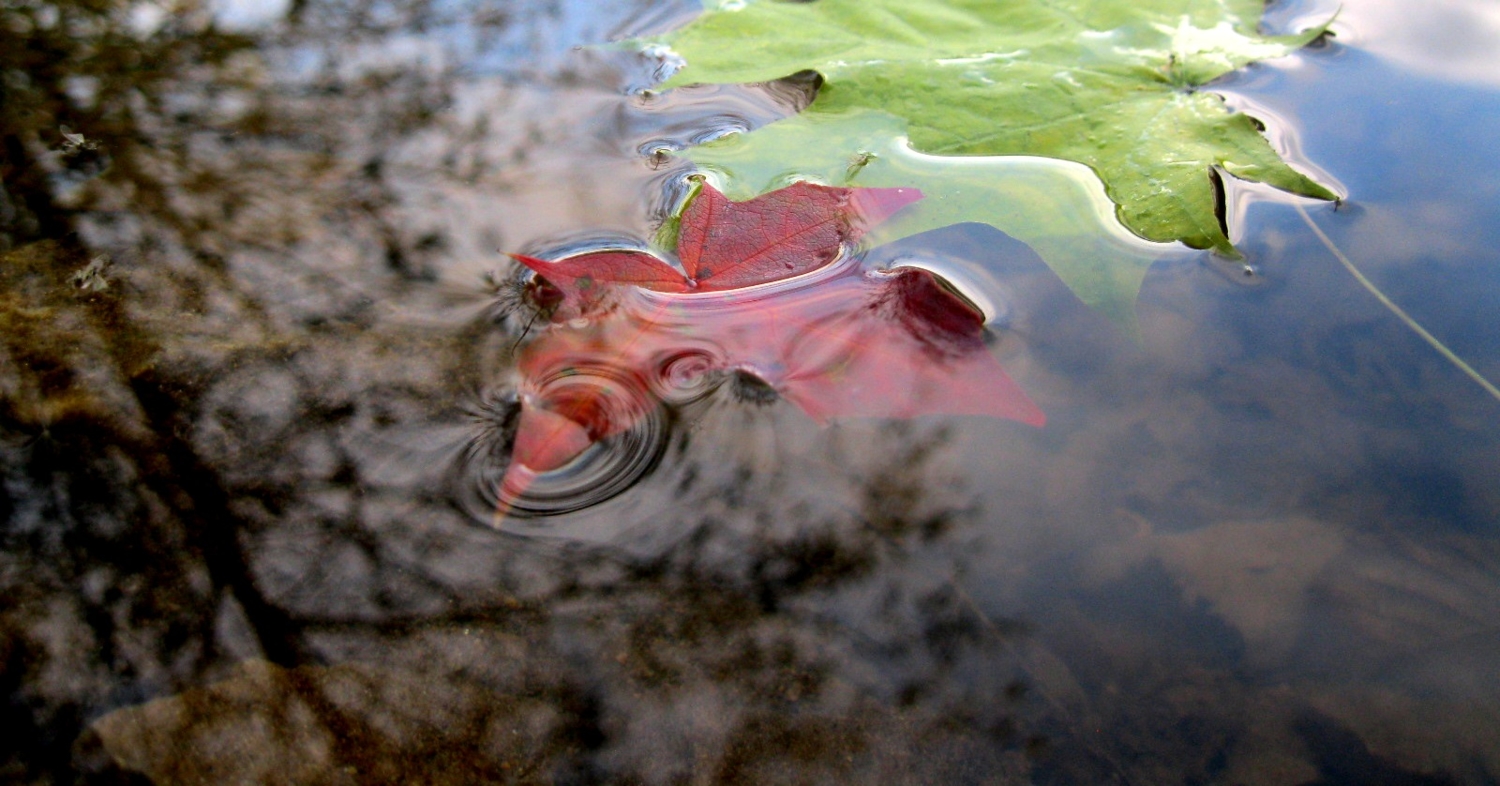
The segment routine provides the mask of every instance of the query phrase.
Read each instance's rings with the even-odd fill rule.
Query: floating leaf
[[[1113,216],[1112,206],[1097,178],[1082,164],[1029,156],[951,158],[913,152],[903,137],[903,121],[880,111],[864,110],[845,113],[800,115],[747,134],[734,135],[688,151],[690,156],[735,198],[745,199],[798,175],[835,183],[880,186],[921,183],[926,199],[871,231],[870,242],[879,244],[962,222],[989,223],[1032,247],[1081,300],[1128,330],[1134,331],[1134,300],[1149,266],[1171,250],[1171,246],[1145,241],[1123,229]],[[787,152],[767,155],[767,148]]]
[[[1299,194],[1333,200],[1334,193],[1288,166],[1261,136],[1257,120],[1229,110],[1221,97],[1203,89],[1211,80],[1256,60],[1286,55],[1324,32],[1320,27],[1290,36],[1261,36],[1253,29],[1264,7],[1259,0],[1057,0],[996,3],[976,0],[823,0],[813,3],[753,1],[710,11],[653,43],[668,45],[687,63],[667,84],[759,82],[814,68],[827,79],[816,100],[802,114],[745,135],[741,156],[752,155],[784,169],[825,165],[830,155],[847,163],[873,151],[868,141],[854,145],[874,109],[892,120],[887,132],[909,139],[912,150],[935,156],[1042,156],[1084,163],[1100,177],[1121,223],[1143,238],[1235,254],[1216,210],[1221,172]],[[1074,272],[1068,281],[1084,299],[1117,314],[1134,299],[1136,273]],[[1024,229],[998,214],[985,221],[1025,239]],[[778,126],[817,128],[826,135],[809,148],[807,128],[769,134]],[[1001,199],[1007,184],[997,180],[987,190]],[[907,181],[933,192],[934,180]]]
[[[560,313],[568,316],[524,349],[518,365],[523,377],[520,420],[503,491],[517,495],[537,473],[562,468],[595,443],[627,430],[676,388],[695,388],[705,375],[751,374],[821,423],[841,417],[911,417],[938,413],[1000,417],[1040,427],[1046,417],[986,350],[982,314],[930,272],[913,268],[868,271],[842,250],[871,227],[921,196],[913,189],[850,189],[799,183],[751,200],[733,203],[708,184],[684,210],[678,250],[684,272],[638,250],[598,251],[550,262],[520,255],[515,258],[544,277],[559,276]]]
[[[723,291],[785,279],[822,267],[837,257],[845,245],[857,241],[869,227],[922,197],[921,191],[909,188],[839,188],[800,182],[742,202],[733,202],[711,186],[702,187],[683,210],[676,244],[683,271],[644,251],[612,250],[588,253],[551,262],[519,255],[511,256],[554,284],[570,308],[563,313],[570,316],[584,313],[596,305],[604,284],[627,284],[658,292]]]

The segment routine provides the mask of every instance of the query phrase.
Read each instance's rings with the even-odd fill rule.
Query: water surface
[[[517,270],[505,255],[645,242],[682,196],[690,169],[669,151],[794,113],[809,97],[806,82],[651,94],[656,60],[577,45],[663,29],[693,14],[692,3],[307,3],[166,18],[134,5],[106,25],[83,6],[8,5],[0,46],[7,80],[0,320],[0,563],[7,747],[1,772],[16,782],[260,782],[1491,783],[1500,777],[1500,405],[1398,322],[1348,276],[1284,197],[1240,183],[1231,194],[1246,265],[1164,247],[1141,292],[1138,340],[1078,302],[1030,249],[986,226],[964,224],[868,250],[864,265],[919,264],[965,282],[989,318],[989,350],[1048,415],[1045,428],[981,416],[815,421],[753,382],[730,379],[661,410],[654,452],[625,485],[554,515],[495,519],[484,484],[503,472],[514,422],[516,348],[539,328],[517,304]],[[1220,87],[1349,199],[1305,209],[1382,290],[1489,379],[1499,379],[1500,93],[1472,48],[1445,43],[1483,4],[1402,8],[1349,0],[1326,45],[1228,77]],[[1327,11],[1306,3],[1271,8],[1273,27]]]

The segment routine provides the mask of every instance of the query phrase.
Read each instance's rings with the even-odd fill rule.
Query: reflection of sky
[[[1072,327],[1082,318],[1036,285],[1014,297],[1034,366],[1020,378],[1049,414],[1049,429],[1039,437],[976,423],[959,440],[985,489],[986,549],[972,552],[975,597],[988,609],[1025,609],[1078,672],[1116,681],[1140,654],[1141,669],[1227,661],[1251,670],[1270,669],[1305,697],[1320,693],[1342,718],[1364,714],[1358,687],[1332,691],[1307,675],[1379,680],[1394,692],[1432,689],[1404,712],[1408,719],[1494,703],[1499,595],[1493,532],[1500,505],[1493,483],[1500,405],[1403,326],[1355,283],[1280,197],[1262,189],[1246,215],[1240,245],[1263,275],[1257,286],[1238,287],[1205,259],[1157,264],[1146,279],[1139,307],[1144,342],[1139,348],[1081,334]],[[1303,156],[1341,182],[1349,194],[1343,207],[1304,202],[1317,222],[1387,295],[1493,381],[1500,375],[1500,170],[1500,92],[1473,76],[1473,50],[1433,37],[1421,65],[1396,58],[1398,34],[1452,23],[1453,3],[1380,15],[1381,4],[1352,1],[1339,22],[1358,32],[1294,59],[1255,67],[1222,82],[1228,92],[1291,122]],[[1403,730],[1421,739],[1426,724],[1404,722]]]
[[[1500,58],[1495,57],[1496,41],[1500,39],[1500,5],[1488,0],[1433,0],[1417,5],[1401,0],[1355,0],[1341,4],[1312,0],[1279,10],[1279,15],[1296,17],[1287,27],[1316,23],[1336,8],[1339,13],[1335,28],[1342,42],[1391,59],[1410,69],[1451,79],[1492,83],[1500,82]],[[544,12],[547,22],[541,29],[517,25],[503,32],[496,46],[487,47],[482,62],[470,64],[479,69],[506,71],[534,62],[547,51],[560,52],[577,45],[597,43],[622,34],[654,31],[669,20],[685,17],[698,4],[686,1],[655,4],[656,10],[642,9],[640,0],[613,0],[600,3],[554,3]],[[215,0],[211,5],[218,26],[229,31],[248,31],[270,25],[282,18],[290,7],[290,0]],[[480,49],[474,28],[457,23],[445,33],[450,43],[471,52]],[[439,14],[448,6],[456,19],[468,17],[468,11],[451,2],[436,4]],[[614,20],[633,18],[630,29],[601,28],[601,20]],[[165,12],[150,14],[154,20]]]
[[[1471,360],[1492,379],[1500,374],[1500,359],[1490,326],[1500,317],[1500,283],[1495,274],[1500,238],[1500,149],[1492,141],[1500,137],[1500,92],[1480,84],[1445,81],[1407,70],[1342,43],[1326,53],[1305,58],[1303,67],[1260,67],[1228,83],[1229,91],[1247,93],[1277,116],[1296,119],[1296,134],[1306,158],[1335,175],[1348,188],[1349,205],[1339,212],[1317,211],[1318,221],[1381,288],[1460,354],[1477,353]]]
[[[525,17],[527,23],[491,28],[482,28],[473,24],[474,14],[470,4],[445,0],[434,4],[436,14],[449,16],[455,21],[423,36],[428,41],[439,41],[454,59],[463,63],[465,72],[482,74],[509,74],[558,68],[561,57],[576,47],[598,45],[630,36],[648,34],[674,24],[699,9],[697,4],[688,0],[653,2],[646,0],[598,0],[594,2],[553,2],[542,4],[505,4],[494,14],[499,19]],[[277,2],[273,0],[240,0],[246,2]]]
[[[1335,28],[1346,43],[1391,59],[1410,69],[1450,79],[1500,84],[1500,58],[1496,57],[1497,44],[1500,40],[1500,5],[1490,0],[1427,0],[1419,4],[1405,0],[1355,0],[1345,3]]]
[[[1222,355],[1227,374],[1258,378],[1266,389],[1249,395],[1243,416],[1262,406],[1278,417],[1254,429],[1262,434],[1302,421],[1270,442],[1247,442],[1276,458],[1262,466],[1236,457],[1230,464],[1256,470],[1231,473],[1252,486],[1263,482],[1267,496],[1306,480],[1305,472],[1326,472],[1331,484],[1362,488],[1388,499],[1381,521],[1423,516],[1459,528],[1489,525],[1497,511],[1485,468],[1495,444],[1497,403],[1398,323],[1350,278],[1287,207],[1263,202],[1249,211],[1243,247],[1267,275],[1263,292],[1235,295],[1187,318],[1195,331],[1173,337],[1184,356],[1202,352]],[[1385,40],[1373,33],[1351,45],[1350,38],[1292,62],[1258,67],[1229,81],[1228,88],[1283,118],[1294,118],[1303,154],[1345,184],[1350,201],[1340,208],[1309,206],[1314,219],[1382,291],[1490,380],[1500,379],[1500,340],[1493,328],[1500,316],[1500,154],[1500,93],[1481,83],[1443,80],[1469,56],[1463,49],[1416,72],[1364,50],[1365,43],[1383,54]],[[1180,273],[1158,269],[1143,293],[1142,321],[1200,308],[1184,304],[1207,293],[1182,291]],[[1416,29],[1427,29],[1449,11],[1407,8],[1402,19]],[[1362,26],[1367,6],[1355,2],[1346,12],[1351,25]],[[1223,332],[1212,339],[1201,328],[1214,325]],[[1307,390],[1327,385],[1326,392],[1304,399]]]
[[[656,2],[649,0],[600,0],[596,2],[505,3],[491,4],[490,11],[476,10],[472,4],[442,0],[431,5],[431,15],[438,22],[411,36],[407,50],[421,50],[419,57],[430,61],[461,63],[464,71],[471,74],[509,74],[557,69],[560,58],[576,47],[598,45],[628,37],[654,33],[674,26],[697,11],[700,6],[691,0]],[[285,18],[292,0],[211,0],[210,5],[217,27],[230,32],[252,32],[268,28]],[[144,32],[153,31],[169,14],[162,6],[146,3],[135,8],[135,25]],[[372,57],[390,57],[391,39],[381,41]]]

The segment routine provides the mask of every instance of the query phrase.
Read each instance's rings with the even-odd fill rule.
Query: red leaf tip
[[[850,203],[855,213],[866,228],[882,222],[906,206],[922,199],[924,195],[918,188],[850,188]]]

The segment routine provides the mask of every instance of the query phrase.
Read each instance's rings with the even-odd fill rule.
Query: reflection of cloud
[[[1329,563],[1345,550],[1345,537],[1337,526],[1302,516],[1249,521],[1223,521],[1181,532],[1161,532],[1145,519],[1132,515],[1136,530],[1133,536],[1097,552],[1091,569],[1096,579],[1113,580],[1151,560],[1161,564],[1173,579],[1188,607],[1200,603],[1236,630],[1249,646],[1251,658],[1262,663],[1283,659],[1302,635],[1313,590]]]
[[[1452,79],[1500,84],[1500,60],[1494,56],[1500,37],[1500,6],[1487,0],[1438,0],[1417,4],[1396,0],[1361,0],[1344,6],[1334,27],[1342,39],[1362,48],[1397,61],[1410,68]]]
[[[1260,658],[1281,656],[1293,645],[1301,631],[1305,609],[1310,599],[1309,587],[1327,563],[1343,549],[1343,538],[1334,526],[1308,518],[1294,517],[1256,522],[1223,522],[1187,532],[1161,535],[1154,538],[1155,553],[1190,599],[1206,601],[1215,613],[1235,627]]]
[[[1360,222],[1360,229],[1345,242],[1347,251],[1358,264],[1369,260],[1390,264],[1395,261],[1419,261],[1430,274],[1435,274],[1434,266],[1462,267],[1485,255],[1485,239],[1465,228],[1483,226],[1486,207],[1470,200],[1424,199],[1415,196],[1404,200],[1398,207],[1376,202],[1362,205],[1366,219]]]

